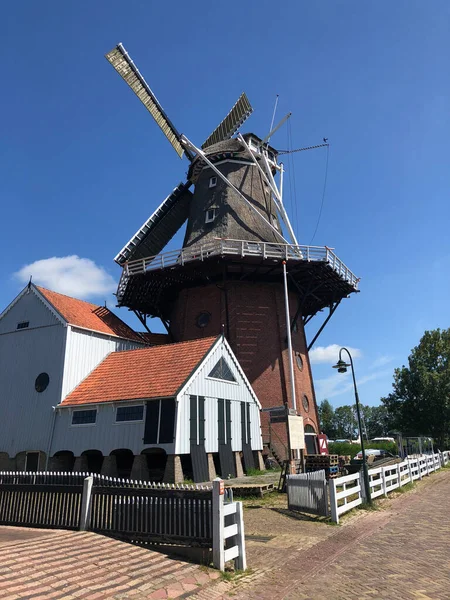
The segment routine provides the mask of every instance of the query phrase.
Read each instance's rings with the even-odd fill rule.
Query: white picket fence
[[[369,482],[372,500],[382,495],[386,496],[392,491],[409,483],[422,478],[439,469],[450,462],[450,450],[440,453],[429,455],[424,455],[413,458],[409,458],[400,463],[383,467],[369,469]],[[329,484],[330,498],[330,509],[332,521],[338,523],[340,515],[362,504],[365,500],[365,493],[363,471],[357,473],[330,480]]]

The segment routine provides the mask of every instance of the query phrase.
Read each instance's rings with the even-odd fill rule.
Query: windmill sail
[[[180,141],[180,135],[167,116],[157,99],[125,49],[121,43],[105,55],[107,59],[118,73],[125,81],[141,101],[153,117],[179,156],[182,157],[185,150]],[[186,151],[187,156],[192,160],[192,154],[188,151]]]
[[[157,255],[166,245],[182,226],[188,217],[190,202],[193,195],[189,190],[190,183],[188,182],[183,184],[179,184],[142,226],[118,254],[115,258],[116,262],[121,265],[128,261],[142,258],[146,258]]]
[[[214,144],[224,140],[230,139],[239,128],[247,119],[253,111],[253,109],[245,93],[242,93],[240,97],[228,114],[202,145],[202,150]]]

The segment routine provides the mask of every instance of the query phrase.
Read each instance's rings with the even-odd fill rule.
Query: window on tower
[[[210,223],[214,221],[217,215],[217,209],[215,208],[209,208],[211,209],[207,209],[205,213],[205,223]]]
[[[209,188],[212,188],[216,186],[217,184],[217,177],[213,176],[214,177],[210,177],[209,182]]]

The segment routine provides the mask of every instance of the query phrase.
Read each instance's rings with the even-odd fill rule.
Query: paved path
[[[92,533],[54,530],[43,530],[9,527],[0,527],[0,598],[9,600],[22,599],[38,600],[43,599],[59,599],[70,600],[84,598],[91,600],[112,599],[144,599],[189,598],[202,587],[212,583],[219,575],[216,571],[203,569],[197,565],[171,559],[159,553]]]
[[[354,600],[358,599],[435,600],[450,600],[450,470],[442,470],[425,479],[413,491],[382,502],[382,509],[374,512],[359,511],[339,527],[297,520],[277,509],[266,510],[267,520],[259,518],[262,513],[247,511],[250,561],[254,571],[251,575],[231,583],[221,580],[217,572],[170,558],[158,553],[91,533],[56,531],[0,527],[0,599],[26,598],[32,600],[56,598],[71,600],[75,598],[104,599],[154,599],[187,598],[191,600]],[[269,528],[278,531],[272,539],[267,533]],[[266,532],[266,540],[259,535]]]
[[[322,536],[315,545],[296,549],[292,545],[281,553],[276,563],[271,558],[269,548],[267,554],[268,560],[264,566],[258,558],[255,573],[233,584],[219,582],[211,589],[201,591],[195,596],[196,600],[314,600],[358,600],[363,599],[382,600],[450,600],[450,471],[443,470],[420,482],[413,491],[381,502],[382,509],[374,512],[359,511],[339,527],[326,527],[334,533]]]

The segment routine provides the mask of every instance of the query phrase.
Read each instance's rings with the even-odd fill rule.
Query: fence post
[[[224,571],[225,564],[224,547],[224,481],[218,477],[213,480],[212,506],[213,534],[212,547],[213,545],[213,566],[220,571]]]
[[[387,495],[386,481],[385,468],[387,467],[381,467],[382,485],[383,493],[386,498]]]
[[[361,498],[364,503],[367,501],[367,491],[365,487],[364,476],[362,469],[359,473],[359,480],[361,491]],[[369,476],[369,487],[370,485],[370,474]]]
[[[400,463],[397,463],[397,473],[399,488],[402,487],[401,474]]]
[[[236,502],[236,522],[238,526],[238,530],[237,543],[239,550],[239,556],[235,560],[235,568],[239,570],[245,571],[247,569],[244,528],[243,511],[243,506],[242,502]]]
[[[336,483],[335,479],[330,479],[329,482],[330,501],[331,519],[334,523],[339,523],[339,518],[337,501],[336,496],[337,492],[336,489]]]
[[[407,459],[407,462],[409,474],[410,483],[412,484],[413,482],[413,478],[411,464],[409,459]]]
[[[79,531],[85,531],[89,529],[90,523],[91,502],[93,481],[93,477],[89,476],[84,479],[81,511],[80,518],[80,522]]]

